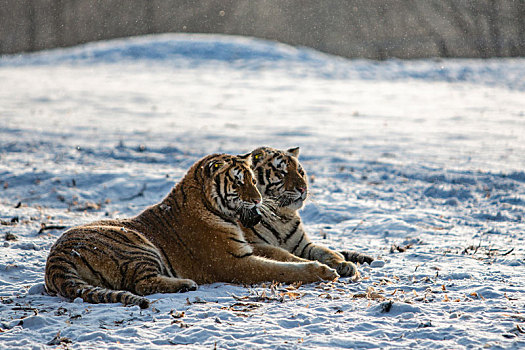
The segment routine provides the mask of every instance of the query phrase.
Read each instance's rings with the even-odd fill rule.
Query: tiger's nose
[[[252,208],[257,208],[255,209],[259,210],[257,209],[261,207],[261,199],[252,199],[252,201],[251,201],[253,204]]]
[[[297,189],[302,195],[306,190],[306,188],[304,187],[298,187]]]

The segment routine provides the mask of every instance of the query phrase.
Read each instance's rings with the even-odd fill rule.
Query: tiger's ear
[[[241,155],[237,155],[240,159],[247,162],[250,167],[252,164],[252,153],[246,153],[248,154]]]
[[[291,148],[287,150],[287,154],[288,153],[297,158],[298,158],[300,150],[300,147],[294,147],[296,148]]]

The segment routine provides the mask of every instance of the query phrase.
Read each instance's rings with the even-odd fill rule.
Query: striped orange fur
[[[299,148],[293,148],[285,151],[267,147],[261,147],[252,151],[252,167],[257,178],[257,186],[267,204],[273,210],[264,212],[260,223],[250,228],[243,229],[247,240],[251,243],[255,254],[282,261],[305,261],[316,260],[333,268],[343,277],[359,278],[359,273],[355,264],[351,261],[346,261],[344,255],[312,242],[305,231],[301,218],[298,211],[303,205],[308,193],[308,186],[307,175],[298,160]],[[355,262],[372,261],[371,257],[355,252],[347,252],[350,259]]]
[[[289,283],[298,281],[309,282],[337,278],[337,273],[327,266],[314,261],[289,262],[277,261],[254,255],[252,246],[246,242],[240,224],[244,227],[252,227],[260,221],[261,196],[255,184],[255,180],[251,167],[251,155],[237,156],[222,154],[212,154],[201,159],[192,166],[184,177],[161,202],[146,209],[136,217],[118,220],[105,220],[75,227],[65,232],[52,247],[47,260],[45,278],[47,292],[71,299],[78,297],[89,303],[117,302],[148,307],[149,301],[143,295],[186,291],[197,289],[197,284],[218,282],[255,283],[272,280]]]

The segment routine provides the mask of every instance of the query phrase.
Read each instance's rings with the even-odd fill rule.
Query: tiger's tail
[[[84,286],[76,289],[77,296],[82,298],[85,302],[97,304],[98,303],[117,303],[119,302],[125,305],[138,305],[141,309],[145,309],[149,307],[150,303],[148,299],[134,294],[128,291],[120,290],[122,291],[113,290],[105,288],[93,286],[86,284]]]
[[[83,280],[78,274],[75,269],[70,266],[65,269],[63,265],[51,264],[46,267],[45,283],[47,292],[51,295],[59,294],[64,297],[72,300],[79,297],[85,302],[94,304],[103,303],[121,303],[125,305],[137,305],[143,309],[148,308],[150,304],[149,299],[134,294],[128,291],[122,290],[115,290],[91,285]]]

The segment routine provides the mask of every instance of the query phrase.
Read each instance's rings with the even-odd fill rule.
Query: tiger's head
[[[218,212],[225,217],[238,219],[245,227],[254,227],[261,219],[261,215],[259,209],[262,203],[262,198],[256,186],[256,181],[251,166],[251,153],[245,155],[237,156],[225,154],[214,154],[206,157],[201,161],[200,172],[203,179],[202,183],[205,196],[212,209]]]
[[[274,149],[269,147],[260,147],[251,152],[252,158],[252,168],[257,177],[257,187],[264,198],[274,202],[279,207],[294,210],[300,209],[303,205],[308,193],[307,179],[306,174],[298,160],[299,151],[299,147],[287,149],[286,151]]]

